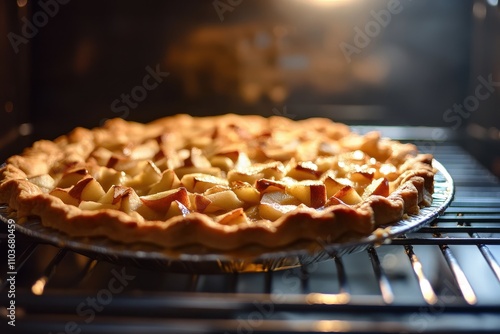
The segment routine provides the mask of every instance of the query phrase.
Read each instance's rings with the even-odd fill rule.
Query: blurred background
[[[78,126],[94,127],[113,117],[145,122],[171,114],[213,115],[231,112],[243,114],[280,115],[295,119],[320,116],[354,125],[438,127],[447,131],[429,131],[430,141],[457,140],[495,174],[500,177],[500,11],[498,0],[292,0],[134,1],[4,0],[0,5],[0,159],[4,159],[41,138],[52,139]]]

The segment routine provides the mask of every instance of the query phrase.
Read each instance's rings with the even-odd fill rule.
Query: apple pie
[[[46,140],[37,141],[21,154],[10,157],[0,170],[0,203],[6,203],[12,216],[20,225],[36,216],[43,225],[75,237],[105,237],[120,243],[147,243],[170,249],[198,244],[209,249],[225,251],[253,245],[274,249],[286,247],[300,241],[336,242],[348,236],[365,236],[418,212],[420,208],[431,204],[434,174],[431,155],[419,153],[416,146],[381,137],[377,131],[362,135],[352,132],[348,126],[327,119],[317,118],[295,121],[282,117],[228,115],[201,117],[178,115],[167,117],[145,124],[116,119],[107,121],[102,127],[91,129],[79,128],[52,141]]]

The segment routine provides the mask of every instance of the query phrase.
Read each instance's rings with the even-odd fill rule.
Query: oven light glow
[[[18,129],[21,136],[27,136],[31,134],[32,134],[33,130],[33,125],[29,123],[24,123],[20,125]]]
[[[31,289],[33,294],[38,295],[42,295],[44,291],[45,286],[47,282],[46,278],[44,277],[42,277],[33,284],[32,289]]]
[[[312,293],[311,293],[306,296],[306,300],[308,304],[317,304],[332,305],[345,304],[349,302],[350,300],[350,295],[346,293],[334,294]]]
[[[344,321],[336,320],[322,320],[317,322],[316,326],[316,330],[320,332],[347,332],[351,331],[351,327],[348,322]]]
[[[337,4],[342,3],[350,2],[353,0],[314,0],[310,2],[312,2],[321,5]]]

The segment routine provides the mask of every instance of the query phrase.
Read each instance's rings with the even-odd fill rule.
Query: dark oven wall
[[[282,115],[293,118],[324,116],[352,124],[450,126],[461,134],[472,119],[477,118],[480,124],[499,126],[495,111],[499,99],[497,90],[474,110],[474,118],[453,108],[474,93],[474,88],[490,75],[500,80],[498,62],[491,58],[484,62],[484,44],[490,56],[494,50],[490,25],[498,21],[498,12],[492,6],[493,1],[373,0],[262,0],[254,1],[232,0],[198,1],[80,1],[54,0],[27,3],[20,0],[3,4],[11,13],[7,30],[17,35],[2,41],[6,58],[18,67],[6,66],[2,70],[21,74],[27,79],[14,84],[17,93],[26,92],[26,97],[17,100],[34,130],[32,138],[53,138],[77,126],[96,127],[109,118],[120,117],[128,120],[145,121],[176,113],[207,115],[231,112],[247,114]],[[12,89],[11,82],[2,84]]]

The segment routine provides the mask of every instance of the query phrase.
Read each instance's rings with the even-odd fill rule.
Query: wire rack
[[[428,226],[378,247],[298,268],[274,272],[214,275],[201,275],[162,273],[100,261],[67,250],[36,242],[20,234],[16,235],[16,274],[15,278],[16,330],[21,333],[295,333],[333,332],[348,333],[500,333],[500,226],[500,186],[497,180],[457,145],[442,143],[425,146],[447,169],[454,178],[456,189],[455,199],[445,213]],[[9,333],[15,327],[7,326],[9,279],[7,263],[2,262],[1,293],[3,325]],[[0,251],[7,255],[7,232],[4,224],[2,228]]]

